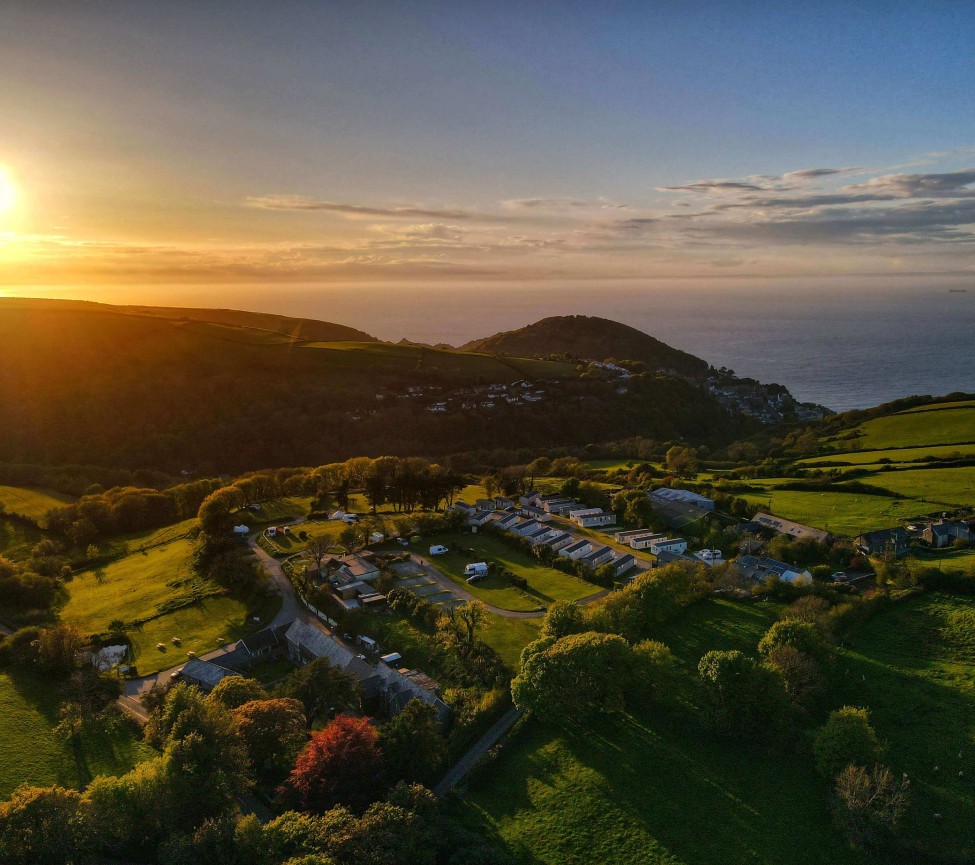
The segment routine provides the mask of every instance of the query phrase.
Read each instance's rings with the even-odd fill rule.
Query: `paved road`
[[[265,568],[278,593],[282,596],[282,604],[279,611],[270,622],[262,627],[277,627],[304,615],[304,611],[300,606],[293,587],[279,562],[257,545],[256,540],[258,533],[248,537],[248,543],[252,551]],[[129,679],[125,681],[123,695],[136,700],[156,682],[165,684],[169,682],[174,671],[185,664],[185,660],[170,668],[138,679]],[[204,660],[212,661],[233,650],[237,641],[225,644],[214,651],[198,656]],[[130,710],[131,706],[123,702],[123,709]]]
[[[461,781],[480,759],[505,736],[523,714],[524,710],[513,707],[507,711],[449,771],[434,789],[435,796],[442,797]]]

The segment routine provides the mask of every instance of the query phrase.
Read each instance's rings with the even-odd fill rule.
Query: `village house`
[[[215,663],[198,658],[191,658],[181,670],[180,677],[183,681],[196,686],[206,692],[211,692],[222,679],[237,674],[232,670]]]
[[[972,531],[967,523],[960,521],[939,520],[928,525],[922,533],[922,539],[932,547],[938,549],[953,546],[956,541],[971,542],[972,538]]]
[[[832,542],[832,535],[826,531],[807,526],[766,513],[756,513],[751,522],[760,528],[797,539],[806,539],[826,544]]]
[[[906,530],[902,527],[878,530],[863,533],[857,536],[855,540],[856,549],[867,555],[891,555],[898,557],[906,554],[909,550],[910,538]]]

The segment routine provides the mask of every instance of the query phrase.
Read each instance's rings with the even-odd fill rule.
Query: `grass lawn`
[[[929,410],[900,413],[867,421],[858,428],[862,435],[850,442],[838,442],[838,447],[845,448],[854,443],[857,450],[920,446],[927,445],[943,445],[975,442],[975,406],[948,408],[931,406]]]
[[[260,503],[260,510],[255,511],[249,508],[242,509],[235,514],[235,520],[251,527],[262,526],[287,521],[294,518],[307,516],[310,511],[312,498],[307,496],[288,496],[265,501]]]
[[[975,467],[958,467],[954,468],[910,469],[877,473],[860,479],[864,482],[915,498],[945,504],[971,506],[975,505]]]
[[[909,463],[915,460],[925,458],[939,458],[956,455],[969,457],[975,455],[975,445],[936,445],[908,448],[896,448],[885,450],[865,450],[825,455],[799,460],[797,466],[811,467],[830,462],[843,462],[858,466],[879,464],[881,460],[888,459],[895,463]]]
[[[864,530],[894,526],[905,520],[924,514],[939,512],[944,508],[936,502],[921,500],[901,500],[883,496],[855,493],[779,490],[772,488],[771,493],[771,513],[808,525],[830,531],[838,535],[854,536]],[[769,504],[769,495],[742,492],[741,497],[765,510]],[[871,477],[868,482],[875,483]]]
[[[5,511],[26,516],[44,525],[44,518],[49,510],[69,504],[76,500],[73,496],[48,489],[32,487],[20,487],[0,485],[0,504]]]
[[[175,539],[131,553],[104,566],[79,573],[67,584],[69,599],[61,613],[62,618],[75,624],[84,631],[94,633],[105,631],[114,619],[131,622],[153,616],[168,602],[218,591],[218,587],[196,577],[191,566],[193,543],[188,537],[177,535]],[[260,615],[265,621],[274,614],[272,610],[250,610],[243,600],[221,594],[159,616],[128,632],[133,642],[133,659],[142,675],[173,666],[186,658],[186,651],[205,652],[217,648],[219,636],[231,641],[253,630],[257,626],[249,623],[249,615]],[[154,533],[150,537],[165,540],[167,531],[176,531],[177,525]],[[179,637],[183,644],[178,649],[170,643],[173,636]],[[167,646],[163,652],[155,648],[160,641]]]
[[[747,863],[830,865],[864,861],[834,835],[827,806],[827,786],[816,774],[808,757],[748,750],[699,730],[693,715],[661,713],[650,719],[628,715],[603,718],[589,728],[561,732],[532,724],[506,746],[498,760],[472,776],[466,797],[452,806],[463,820],[497,837],[524,865],[613,865]],[[708,601],[691,608],[655,635],[669,644],[683,664],[678,689],[683,702],[695,699],[696,662],[710,648],[736,648],[753,653],[758,640],[777,615],[780,606],[770,602]]]
[[[514,672],[520,668],[520,655],[523,648],[529,643],[537,639],[542,620],[541,618],[525,619],[506,618],[490,613],[487,619],[489,624],[480,633],[481,639],[497,651],[507,666]]]
[[[850,670],[850,675],[838,677],[844,703],[868,707],[879,737],[887,746],[884,760],[897,772],[906,772],[911,780],[911,803],[904,827],[905,834],[941,851],[945,857],[965,849],[969,857],[975,848],[975,799],[971,793],[975,776],[975,599],[932,594],[883,612],[858,629],[842,651],[840,663]],[[940,822],[933,819],[934,812],[942,815]]]
[[[136,730],[126,728],[124,732],[111,736],[89,733],[83,735],[80,749],[77,753],[54,737],[52,731],[58,722],[59,695],[48,680],[18,674],[15,678],[3,671],[0,675],[0,778],[0,798],[5,798],[22,783],[44,786],[55,784],[78,788],[85,786],[96,774],[122,774],[139,762],[154,756],[155,752],[140,741]]]
[[[431,558],[438,568],[482,600],[504,609],[519,610],[532,610],[556,600],[576,600],[597,593],[600,587],[537,562],[532,558],[508,547],[497,539],[484,534],[463,533],[436,537],[435,541],[451,547],[455,545],[475,551],[473,555],[453,552]],[[489,577],[474,584],[467,584],[463,572],[466,563],[492,560],[528,581],[529,589],[525,591],[511,587],[499,579]]]

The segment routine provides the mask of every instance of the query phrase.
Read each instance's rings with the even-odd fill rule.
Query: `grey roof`
[[[559,552],[569,553],[576,552],[590,545],[590,542],[587,540],[581,540],[567,547]]]
[[[736,563],[741,571],[747,576],[753,579],[760,579],[773,573],[781,577],[788,572],[801,574],[806,572],[806,569],[766,557],[758,557],[750,555],[741,555],[736,559]]]
[[[829,532],[811,527],[766,513],[757,513],[753,518],[752,522],[781,534],[796,538],[806,538],[825,543],[831,537]]]
[[[182,674],[185,679],[189,679],[209,689],[214,688],[220,681],[228,676],[236,675],[234,672],[209,661],[198,658],[192,658],[184,665]]]
[[[355,654],[335,640],[330,634],[315,626],[297,619],[290,626],[286,636],[288,640],[318,658],[324,657],[329,660],[330,665],[343,669],[350,665],[353,660],[357,660]]]

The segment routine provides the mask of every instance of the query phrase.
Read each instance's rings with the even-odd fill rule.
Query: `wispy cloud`
[[[247,198],[246,202],[248,206],[270,210],[295,211],[327,211],[354,217],[379,217],[413,219],[435,219],[464,220],[478,218],[478,213],[459,209],[447,209],[412,206],[401,206],[379,207],[322,200],[300,195],[267,195]]]

